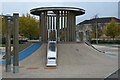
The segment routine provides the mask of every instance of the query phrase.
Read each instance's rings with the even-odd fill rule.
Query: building
[[[92,35],[92,39],[96,38],[96,37],[96,28],[98,32],[99,30],[98,35],[97,39],[99,37],[101,39],[107,39],[109,38],[105,36],[104,31],[104,30],[106,26],[106,24],[109,24],[113,18],[113,20],[115,20],[120,26],[120,19],[113,17],[105,17],[103,18],[94,18],[89,20],[85,20],[85,21],[79,23],[78,25],[80,26],[84,26],[86,28],[86,32],[87,30],[91,30],[93,34],[94,32],[95,34],[95,35]],[[97,24],[97,29],[96,27]]]
[[[120,20],[120,0],[118,3],[118,17]]]

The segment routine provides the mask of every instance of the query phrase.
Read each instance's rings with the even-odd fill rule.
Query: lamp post
[[[12,16],[8,15],[0,15],[1,16],[5,18],[5,25],[6,31],[5,29],[6,33],[6,56],[5,54],[6,65],[5,70],[6,68],[6,72],[11,72],[11,38],[10,40],[11,27],[10,22],[14,21],[13,20]]]
[[[97,18],[96,20],[96,44],[98,44],[98,29],[97,22]]]

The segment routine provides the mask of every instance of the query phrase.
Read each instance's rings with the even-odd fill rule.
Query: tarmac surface
[[[43,44],[41,47],[28,57],[20,62],[19,71],[19,73],[14,74],[11,72],[5,72],[5,68],[3,65],[2,72],[3,72],[2,75],[3,78],[105,78],[112,74],[113,73],[117,70],[118,70],[118,56],[113,56],[107,55],[103,53],[99,52],[95,50],[91,47],[88,46],[84,43],[58,43],[57,45],[58,55],[57,64],[58,64],[56,68],[46,68],[46,58],[47,44]]]

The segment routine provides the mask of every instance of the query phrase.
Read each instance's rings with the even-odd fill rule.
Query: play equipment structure
[[[40,7],[42,8],[37,8],[30,10],[30,13],[34,15],[38,15],[40,18],[40,33],[39,38],[40,42],[48,42],[47,53],[47,62],[46,66],[56,66],[57,64],[56,65],[57,59],[57,43],[60,42],[76,42],[76,17],[77,15],[81,15],[85,13],[85,11],[83,9],[70,7]]]
[[[50,29],[56,29],[57,31],[57,42],[76,42],[76,16],[81,15],[85,13],[85,10],[79,8],[69,7],[43,7],[39,8],[31,9],[30,12],[31,14],[39,16],[40,22],[40,27],[39,40],[42,42],[46,42],[48,41],[48,37],[47,33],[49,32],[46,32]]]

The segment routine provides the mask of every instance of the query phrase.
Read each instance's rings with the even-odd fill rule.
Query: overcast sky
[[[2,14],[7,15],[5,14],[9,14],[11,15],[15,12],[19,12],[20,16],[23,14],[30,13],[30,10],[34,8],[41,7],[42,5],[42,7],[44,6],[57,7],[59,6],[60,8],[60,6],[65,7],[63,6],[68,7],[74,7],[81,8],[85,10],[85,14],[77,17],[77,23],[79,23],[79,22],[93,18],[94,15],[97,14],[98,14],[99,17],[114,17],[118,18],[118,2],[3,2],[2,5]]]

